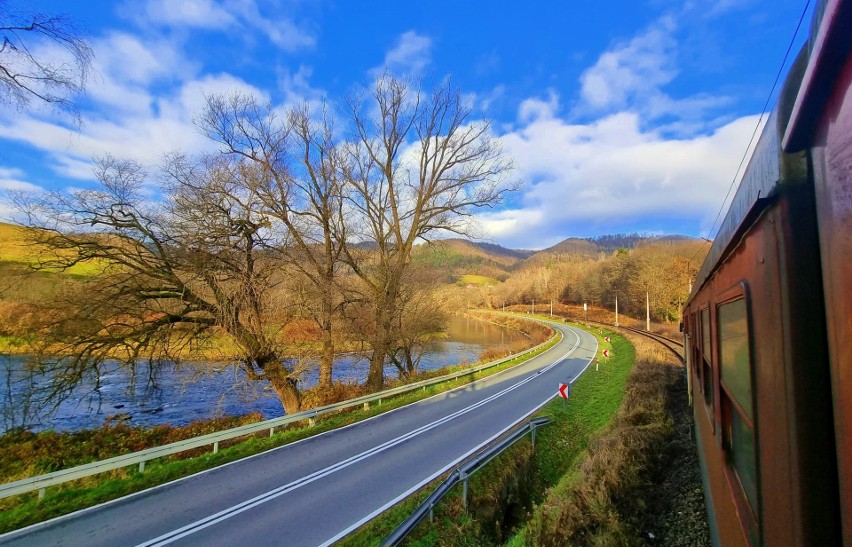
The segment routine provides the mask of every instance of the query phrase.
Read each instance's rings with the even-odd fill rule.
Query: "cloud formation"
[[[380,72],[385,69],[395,74],[420,74],[431,61],[432,39],[411,30],[402,34],[393,48],[386,53],[383,67],[377,68],[373,72]]]
[[[290,52],[313,48],[316,44],[316,36],[309,30],[300,25],[291,17],[281,14],[265,5],[265,12],[261,10],[256,0],[226,0],[220,3],[213,0],[147,0],[140,12],[133,1],[125,4],[126,11],[133,14],[132,19],[143,26],[212,30],[229,32],[236,37],[248,38],[254,31],[259,31],[278,48]]]
[[[552,117],[541,117],[517,131],[504,135],[501,139],[506,150],[516,161],[519,175],[529,183],[517,207],[480,216],[480,222],[493,238],[509,245],[530,248],[547,247],[567,237],[631,230],[630,226],[644,223],[647,231],[661,230],[677,219],[708,229],[719,207],[756,121],[756,117],[745,117],[725,125],[709,135],[678,139],[665,138],[655,131],[643,131],[635,113],[617,113],[586,125],[574,124]]]
[[[708,232],[757,121],[757,116],[747,116],[732,120],[714,119],[707,113],[726,104],[728,98],[703,94],[674,98],[663,90],[678,77],[676,26],[675,19],[667,15],[631,39],[617,42],[581,74],[578,99],[569,113],[561,117],[559,95],[550,89],[546,98],[534,97],[524,100],[517,109],[517,126],[500,137],[506,152],[514,158],[519,175],[528,185],[507,209],[478,215],[479,221],[491,238],[505,245],[529,248],[545,248],[567,237],[640,230],[663,233],[677,226],[689,233]]]

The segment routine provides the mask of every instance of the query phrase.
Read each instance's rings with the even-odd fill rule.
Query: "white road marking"
[[[555,367],[576,350],[580,342],[580,338],[572,328],[571,332],[576,336],[577,340],[570,350],[545,368],[513,385],[470,406],[455,412],[398,437],[294,481],[279,487],[172,531],[140,544],[136,547],[156,547],[163,546],[239,514],[259,505],[334,473],[437,427],[472,411],[520,387],[534,379],[540,374]]]
[[[346,528],[321,544],[320,547],[327,547],[332,545],[382,513],[404,500],[416,492],[490,443],[494,439],[490,439],[472,449],[429,477],[423,480],[398,496]],[[518,423],[537,411],[555,397],[555,393],[542,401],[514,423],[509,425],[498,433],[495,438],[504,434]],[[577,338],[577,342],[571,350],[558,360],[555,364],[560,362],[574,351],[579,343],[579,337],[572,327],[568,327]],[[573,378],[574,381],[587,370],[597,352],[597,344],[595,350],[587,365]],[[551,368],[552,365],[543,369],[539,373]]]

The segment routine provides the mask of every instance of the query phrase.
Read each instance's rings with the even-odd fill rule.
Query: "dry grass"
[[[611,426],[592,440],[578,471],[566,477],[535,511],[522,536],[525,545],[631,545],[644,543],[642,538],[643,522],[647,519],[646,500],[672,432],[672,421],[667,411],[668,391],[677,382],[682,370],[671,355],[654,343],[638,336],[628,336],[636,347],[637,361],[629,380],[623,403]]]

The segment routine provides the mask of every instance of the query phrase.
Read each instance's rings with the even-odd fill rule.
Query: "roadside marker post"
[[[571,387],[570,383],[567,384],[559,383],[558,393],[563,400],[563,409],[567,409],[567,400],[571,393]]]

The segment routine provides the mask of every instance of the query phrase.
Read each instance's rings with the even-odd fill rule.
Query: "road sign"
[[[560,383],[558,392],[560,396],[564,399],[567,399],[570,395],[570,384],[564,384]]]
[[[610,337],[606,337],[604,338],[607,343],[611,343],[611,339]]]
[[[606,349],[604,349],[602,353],[605,358],[609,358],[610,356],[610,350]]]

